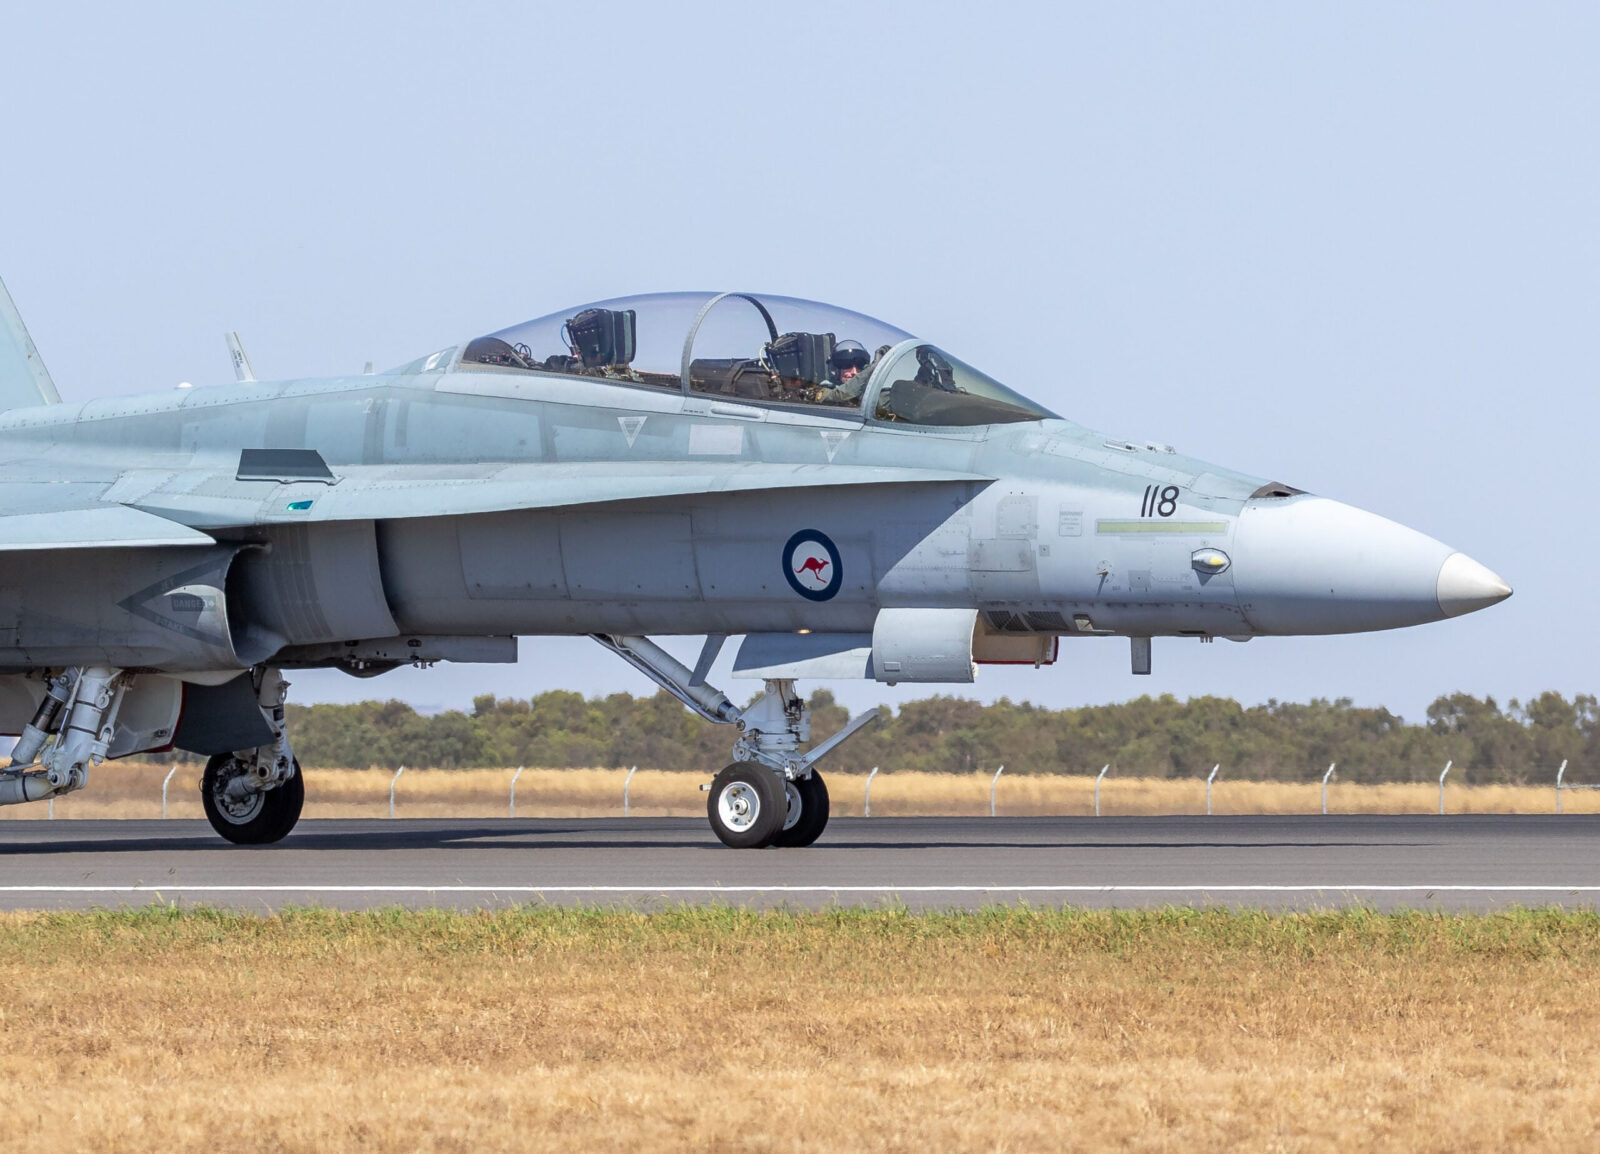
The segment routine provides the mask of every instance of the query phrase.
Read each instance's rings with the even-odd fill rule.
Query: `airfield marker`
[[[511,782],[509,802],[509,810],[508,817],[515,818],[515,794],[517,781],[520,777],[525,767],[519,766],[515,772]]]
[[[393,819],[395,816],[395,793],[396,785],[400,776],[405,770],[405,766],[401,765],[397,770],[391,781],[389,796],[389,818]]]

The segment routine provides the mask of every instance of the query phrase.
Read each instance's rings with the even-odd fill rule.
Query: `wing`
[[[211,536],[159,516],[124,506],[103,504],[77,509],[0,516],[0,551],[204,545],[216,544]]]

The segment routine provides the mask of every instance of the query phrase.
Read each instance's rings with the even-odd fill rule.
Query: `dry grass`
[[[395,790],[398,817],[486,817],[506,815],[512,769],[498,770],[407,770]],[[588,817],[620,815],[624,769],[527,770],[517,784],[517,816]],[[872,781],[873,816],[967,815],[988,813],[990,776],[884,771]],[[161,786],[167,767],[112,762],[93,771],[89,789],[57,800],[56,818],[160,817]],[[391,770],[307,770],[307,817],[381,817],[387,814]],[[1081,815],[1093,813],[1093,776],[1003,774],[999,782],[996,807],[1002,815]],[[1102,782],[1101,809],[1106,816],[1204,813],[1204,781],[1108,777]],[[1320,811],[1320,783],[1234,782],[1220,775],[1213,788],[1213,810],[1220,814],[1302,814]],[[1331,813],[1429,813],[1437,811],[1438,791],[1435,783],[1360,785],[1332,782],[1328,793]],[[640,770],[631,783],[631,812],[636,816],[703,816],[705,798],[698,788],[711,776]],[[1468,785],[1459,776],[1446,790],[1449,813],[1552,813],[1556,807],[1554,786]],[[862,814],[865,774],[827,773],[833,813],[848,817]],[[168,788],[171,817],[201,818],[197,767],[181,767]],[[1600,813],[1600,790],[1567,792],[1563,808],[1570,813]],[[8,808],[4,818],[41,819],[49,815],[43,804]]]
[[[930,1150],[1592,1150],[1600,1139],[1600,918],[1540,911],[1487,916],[989,911],[970,915],[910,915],[900,911],[764,915],[712,909],[661,914],[533,910],[494,914],[297,912],[264,920],[213,913],[0,915],[0,1025],[9,1104],[0,1114],[0,1147],[45,1150],[474,1150],[491,1149]]]

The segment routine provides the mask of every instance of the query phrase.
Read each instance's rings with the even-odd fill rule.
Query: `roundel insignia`
[[[790,586],[803,597],[815,601],[825,601],[834,597],[841,589],[843,576],[839,551],[833,542],[820,531],[807,529],[795,533],[788,541],[783,549],[782,560],[785,576]]]

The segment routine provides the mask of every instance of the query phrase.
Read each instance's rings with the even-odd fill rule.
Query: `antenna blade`
[[[251,382],[257,380],[253,368],[240,340],[237,332],[228,332],[225,337],[232,362],[236,381],[241,382]]]

